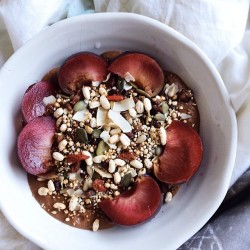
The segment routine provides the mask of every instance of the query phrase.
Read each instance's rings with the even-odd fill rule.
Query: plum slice
[[[35,118],[44,114],[46,110],[46,107],[43,101],[43,98],[51,95],[55,95],[57,89],[56,85],[45,81],[40,81],[30,86],[26,91],[23,97],[21,106],[23,118],[24,118],[25,122],[29,123],[31,121]]]
[[[99,205],[100,209],[106,214],[106,216],[114,222],[121,225],[128,226],[135,225],[145,221],[154,215],[159,209],[161,205],[161,192],[159,187],[156,181],[152,177],[148,176],[143,176],[138,178],[133,187],[129,190],[127,190],[120,195],[112,199],[107,198],[100,202]]]
[[[72,94],[78,91],[85,83],[93,81],[103,81],[106,79],[108,72],[107,67],[107,63],[104,58],[100,56],[93,53],[87,52],[82,52],[74,55],[68,58],[63,64],[60,69],[58,73],[58,81],[61,88],[64,92],[68,94]]]
[[[119,56],[113,61],[109,67],[109,70],[113,73],[118,75],[123,78],[129,73],[133,77],[135,81],[134,81],[137,86],[145,91],[151,97],[156,95],[162,90],[164,83],[164,74],[162,69],[156,61],[152,58],[142,53],[136,53],[138,52],[132,53],[125,53]]]
[[[183,122],[174,120],[171,124],[167,129],[167,143],[165,146],[163,154],[159,158],[159,164],[154,164],[154,173],[157,179],[163,182],[170,184],[177,184],[182,183],[189,180],[194,174],[198,168],[201,162],[203,153],[203,149],[201,139],[199,135],[196,130],[191,127]]]
[[[37,175],[46,173],[53,165],[53,160],[51,154],[51,149],[53,141],[55,130],[55,120],[51,117],[46,117],[42,116],[34,119],[25,126],[20,133],[18,139],[18,155],[21,163],[24,169],[29,173],[33,175]]]

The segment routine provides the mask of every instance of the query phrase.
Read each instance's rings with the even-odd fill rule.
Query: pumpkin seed
[[[121,181],[123,187],[126,188],[129,186],[132,181],[132,174],[129,170],[128,173],[127,171]]]
[[[167,103],[168,102],[162,102],[161,107],[162,105],[162,112],[165,114],[169,112],[169,107]]]
[[[158,121],[165,121],[165,117],[164,114],[160,113],[158,113],[153,117]]]
[[[102,131],[101,129],[94,129],[92,133],[92,137],[95,139],[100,138],[100,133],[101,135]]]
[[[156,149],[154,147],[151,151],[153,155],[157,154],[155,153]]]
[[[79,101],[74,105],[73,109],[75,112],[80,111],[86,109],[87,105],[84,101]]]
[[[54,179],[58,179],[58,175],[54,172],[48,172],[44,174],[37,175],[37,177],[42,178],[44,180]]]
[[[155,149],[155,153],[158,157],[159,156],[162,154],[163,150],[164,149],[160,146],[159,146]]]
[[[77,128],[76,131],[76,136],[77,140],[81,143],[86,143],[88,140],[88,136],[86,130],[82,128]]]
[[[130,81],[129,83],[133,88],[138,89],[138,87],[134,82]]]
[[[134,89],[135,87],[135,91],[140,94],[149,98],[151,98],[151,96],[143,90],[139,88],[138,87],[134,82],[130,81],[129,83]]]
[[[124,83],[123,79],[119,78],[118,77],[117,84],[117,90],[118,88],[119,92],[122,92],[124,88]]]
[[[151,98],[150,95],[143,90],[138,88],[134,89],[136,90],[136,92],[140,94],[149,98]]]
[[[70,96],[64,94],[60,94],[61,97],[65,99],[70,99]]]
[[[101,140],[98,145],[96,151],[96,155],[104,155],[106,151],[107,152],[109,149],[108,143],[107,145],[103,140]]]

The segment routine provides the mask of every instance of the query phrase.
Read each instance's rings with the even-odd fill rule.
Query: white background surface
[[[249,166],[250,134],[248,127],[250,119],[250,100],[249,96],[250,88],[250,63],[249,59],[250,53],[250,32],[249,28],[250,24],[247,20],[249,9],[249,1],[245,0],[215,1],[180,1],[182,0],[168,1],[101,1],[95,0],[95,5],[96,11],[120,11],[135,12],[152,17],[172,27],[186,36],[196,43],[208,56],[213,62],[219,71],[231,96],[233,104],[237,113],[239,133],[237,159],[231,181],[231,185]],[[79,0],[74,2],[61,0],[55,1],[43,0],[45,1],[5,0],[0,0],[0,67],[15,50],[20,47],[28,40],[52,23],[66,17],[70,9],[72,14],[85,11]],[[1,225],[0,238],[3,239],[0,243],[0,248],[7,249],[15,249],[15,247],[22,249],[36,249],[33,245],[17,234],[1,215]]]

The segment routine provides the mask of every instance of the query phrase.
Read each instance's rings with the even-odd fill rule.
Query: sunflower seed
[[[143,165],[140,161],[136,160],[132,160],[131,162],[130,160],[130,165],[134,167],[135,168],[140,169],[144,166]]]
[[[90,98],[90,91],[89,87],[87,87],[83,86],[82,90],[84,98],[87,100],[91,99]]]
[[[106,96],[104,95],[103,94],[100,98],[100,102],[101,106],[105,109],[110,109],[110,104]]]
[[[140,114],[144,112],[144,106],[143,102],[139,100],[140,101],[137,101],[135,108],[138,114],[139,113]]]
[[[159,131],[161,144],[164,145],[166,145],[167,140],[167,136],[166,129],[164,127],[160,127]]]
[[[99,227],[99,219],[95,219],[94,223],[93,221],[92,229],[94,232],[98,231]]]
[[[121,177],[119,173],[120,172],[116,172],[114,175],[114,180],[115,184],[119,184],[121,181]]]

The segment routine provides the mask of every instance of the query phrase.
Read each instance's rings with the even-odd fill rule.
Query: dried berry
[[[109,101],[120,101],[124,99],[124,96],[120,95],[114,95],[116,94],[112,95],[108,95],[107,98]]]
[[[136,159],[137,157],[137,156],[134,152],[130,152],[126,151],[128,152],[123,152],[116,157],[124,160],[126,160],[131,161]]]
[[[71,154],[67,155],[67,162],[71,164],[73,163],[77,163],[78,162],[89,158],[89,156],[82,154]]]
[[[106,190],[106,188],[104,184],[104,181],[100,179],[95,179],[92,185],[93,189],[99,192],[105,192]]]

